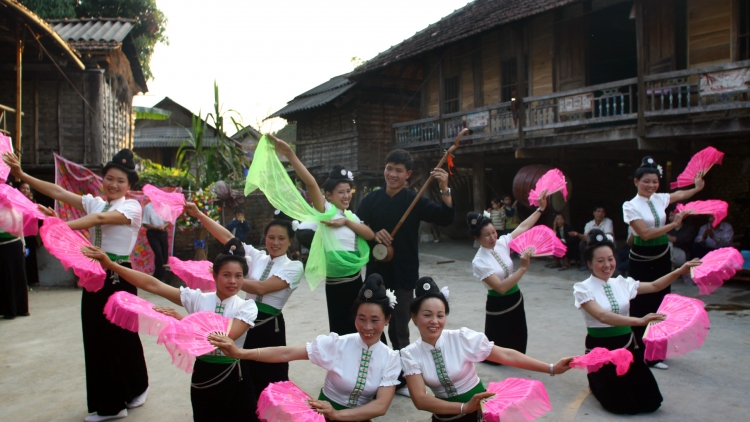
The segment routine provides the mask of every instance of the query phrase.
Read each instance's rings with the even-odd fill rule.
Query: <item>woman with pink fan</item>
[[[395,294],[384,287],[382,277],[377,274],[370,274],[363,284],[355,301],[351,307],[357,332],[341,336],[335,333],[320,336],[304,346],[292,346],[238,350],[232,341],[222,336],[212,336],[212,342],[230,357],[263,362],[287,362],[295,360],[307,360],[327,371],[326,379],[317,400],[311,400],[301,391],[289,392],[295,398],[290,402],[276,404],[270,398],[288,387],[287,383],[270,384],[260,395],[257,413],[262,421],[317,421],[314,412],[324,416],[326,420],[349,421],[363,421],[384,415],[388,409],[394,396],[401,368],[399,354],[379,340],[389,322],[396,302]]]
[[[676,181],[670,184],[670,189],[675,189],[692,185],[700,173],[702,179],[702,176],[709,171],[712,166],[716,164],[722,164],[724,153],[710,146],[700,151],[693,156],[682,173],[678,176]]]
[[[420,339],[400,351],[403,370],[411,398],[416,408],[433,413],[432,421],[477,421],[481,400],[494,396],[494,392],[486,390],[477,373],[473,363],[486,360],[523,369],[554,375],[566,372],[573,357],[564,358],[553,364],[547,364],[514,350],[496,346],[483,334],[464,327],[458,330],[444,330],[450,311],[447,286],[440,290],[431,277],[422,277],[417,282],[415,297],[410,305],[411,319],[420,332]],[[529,394],[518,396],[518,400],[498,406],[489,406],[496,410],[487,409],[484,413],[485,419],[508,421],[532,420],[546,413],[551,408],[546,392],[531,393],[528,383],[522,383],[521,389],[526,388]],[[533,416],[528,419],[515,418],[502,412],[510,410]],[[508,391],[504,387],[490,383],[491,391]],[[502,393],[487,401],[502,400]],[[435,396],[426,393],[426,386],[431,389]]]
[[[241,243],[250,267],[248,276],[241,288],[246,293],[245,298],[255,302],[258,308],[257,324],[246,338],[243,348],[252,348],[286,346],[286,329],[284,316],[282,310],[287,301],[300,284],[304,271],[302,263],[288,258],[287,253],[294,235],[295,228],[291,221],[279,219],[274,219],[265,226],[264,233],[266,251],[262,251],[251,245]],[[275,363],[254,362],[247,362],[252,372],[255,392],[263,391],[269,383],[289,380],[289,364],[285,362]],[[231,241],[238,242],[227,229],[201,212],[194,204],[188,203],[185,208],[190,215],[198,219],[205,228],[218,240],[223,244]]]
[[[109,271],[103,287],[94,292],[83,289],[81,307],[88,404],[88,411],[93,414],[84,419],[89,422],[103,421],[127,416],[127,409],[140,406],[145,402],[148,391],[148,375],[139,335],[108,323],[102,311],[112,293],[123,290],[136,295],[138,290],[125,279]],[[85,213],[84,217],[65,223],[73,230],[90,229],[91,243],[102,248],[112,259],[130,267],[130,255],[133,250],[141,224],[142,212],[139,202],[124,198],[127,192],[139,179],[132,152],[128,149],[122,149],[102,169],[104,198],[91,195],[80,196],[54,184],[37,179],[23,172],[18,157],[10,153],[3,154],[3,161],[10,167],[12,175],[26,183],[37,192],[75,208]],[[109,339],[103,343],[102,338]]]
[[[640,282],[651,282],[669,273],[672,268],[669,240],[667,233],[676,228],[681,226],[684,213],[678,213],[672,222],[667,222],[666,209],[671,203],[686,201],[704,188],[703,172],[698,172],[694,180],[695,185],[693,189],[677,191],[670,193],[658,193],[663,169],[650,157],[644,157],[639,168],[635,172],[634,183],[638,192],[633,199],[623,204],[623,219],[634,231],[633,245],[630,251],[629,275]],[[664,296],[672,290],[668,286],[657,293],[639,295],[631,304],[630,313],[635,317],[642,317],[657,310]],[[638,326],[633,328],[636,337],[642,338],[645,327]],[[667,365],[662,362],[650,362],[651,365],[661,369],[668,369]]]
[[[205,293],[188,288],[176,288],[161,282],[153,277],[115,263],[100,248],[86,248],[86,255],[100,261],[103,267],[129,280],[131,284],[149,292],[163,297],[180,306],[184,306],[189,314],[178,323],[172,324],[160,333],[160,341],[166,337],[168,350],[172,354],[175,364],[186,354],[190,355],[195,350],[212,351],[197,357],[194,363],[191,384],[191,400],[194,421],[241,420],[255,420],[256,397],[251,379],[253,375],[246,363],[231,359],[212,347],[204,330],[219,323],[216,330],[227,334],[231,339],[239,344],[243,343],[248,329],[253,326],[258,313],[255,302],[245,300],[237,296],[248,270],[241,243],[237,241],[226,244],[223,253],[218,255],[213,262],[213,272],[216,285],[216,292]],[[190,338],[190,348],[185,340]],[[223,326],[222,320],[229,324]]]
[[[630,316],[632,300],[642,294],[652,294],[663,290],[700,263],[696,260],[686,263],[679,269],[648,283],[642,283],[632,278],[612,277],[616,268],[615,246],[600,229],[593,229],[589,234],[585,257],[592,274],[588,279],[574,285],[575,306],[581,310],[588,333],[585,343],[587,353],[596,348],[604,348],[608,350],[626,349],[632,353],[633,361],[628,371],[624,375],[617,372],[615,365],[607,364],[597,371],[588,373],[589,385],[593,394],[605,409],[613,413],[624,414],[651,413],[660,407],[662,399],[656,380],[644,360],[644,345],[641,339],[633,334],[633,327],[646,327],[649,322],[664,319],[663,315],[651,313],[641,317]]]
[[[539,219],[547,205],[547,195],[545,191],[539,198],[539,208],[521,224],[509,234],[498,236],[491,219],[482,215],[471,212],[466,216],[471,235],[481,245],[472,262],[474,276],[479,279],[487,290],[485,326],[485,333],[489,339],[499,346],[525,353],[528,334],[522,293],[517,285],[530,265],[531,252],[524,252],[521,257],[521,268],[514,272],[509,243],[531,229]]]

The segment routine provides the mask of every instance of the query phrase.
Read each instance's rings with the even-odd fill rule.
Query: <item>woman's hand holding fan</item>
[[[9,154],[13,153],[10,137],[0,133],[0,183],[5,183],[11,171],[10,167],[5,162],[2,158],[4,154],[8,153]]]
[[[670,184],[670,188],[674,190],[681,187],[689,186],[693,184],[702,189],[703,177],[714,164],[722,164],[724,153],[715,149],[714,147],[707,147],[694,155],[691,159],[682,173],[678,176],[676,181]],[[701,182],[701,186],[697,185]]]
[[[701,260],[701,264],[690,268],[691,277],[698,287],[700,295],[706,295],[711,293],[720,287],[727,280],[734,276],[738,270],[742,269],[744,260],[740,252],[731,246],[714,250],[706,254]]]
[[[231,330],[231,325],[233,320],[209,311],[202,311],[189,314],[181,320],[170,325],[161,332],[157,341],[158,344],[164,344],[171,356],[174,365],[189,372],[193,369],[191,363],[199,356],[213,352],[217,349],[208,339],[213,334],[222,334],[227,335]]]
[[[514,251],[521,254],[528,249],[533,249],[533,256],[547,256],[552,255],[559,258],[565,256],[567,248],[549,227],[539,225],[532,228],[518,236],[509,242],[509,247]]]
[[[290,381],[282,381],[269,384],[260,394],[258,398],[257,414],[262,422],[325,422],[324,414],[329,415],[336,412],[328,402],[314,400],[306,393]]]
[[[715,228],[728,214],[728,203],[721,200],[700,200],[698,201],[693,201],[686,204],[678,204],[674,210],[679,213],[688,212],[691,214],[706,214],[715,216],[712,226]]]
[[[539,198],[561,191],[564,199],[567,200],[568,193],[567,186],[564,174],[560,170],[555,168],[550,170],[541,177],[537,182],[535,188],[530,191],[528,200],[531,205],[539,206]]]
[[[211,334],[208,339],[213,346],[221,350],[224,355],[231,358],[239,359],[241,356],[241,352],[239,348],[237,348],[235,343],[232,339],[225,335],[219,334]]]
[[[65,269],[72,268],[79,279],[78,285],[91,292],[96,292],[103,287],[106,277],[106,273],[103,267],[96,259],[103,261],[109,259],[101,249],[93,247],[81,234],[70,229],[66,223],[56,218],[47,218],[40,231],[43,243],[51,254],[58,258]],[[97,254],[98,258],[89,254],[90,250]]]

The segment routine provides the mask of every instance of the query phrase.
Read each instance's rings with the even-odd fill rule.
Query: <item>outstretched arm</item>
[[[241,288],[245,292],[258,295],[264,295],[285,289],[289,287],[288,283],[277,276],[272,276],[263,281],[245,279]]]
[[[194,218],[198,219],[203,226],[221,243],[224,244],[233,238],[232,233],[217,222],[202,213],[194,203],[188,202],[184,207],[185,211]]]
[[[487,360],[509,366],[513,366],[518,368],[550,374],[550,364],[535,359],[512,349],[504,348],[497,346],[493,346],[493,350],[488,357]],[[563,358],[553,365],[552,369],[555,374],[561,374],[570,369],[569,365],[572,357]]]
[[[426,393],[426,387],[422,374],[414,374],[405,376],[412,401],[417,409],[438,414],[447,414],[451,415],[466,414],[472,413],[480,407],[480,401],[485,398],[493,396],[493,392],[485,392],[474,395],[470,401],[466,403],[449,402],[435,397]]]
[[[110,270],[126,279],[130,284],[154,294],[161,296],[177,305],[182,306],[179,289],[168,285],[151,276],[132,269],[127,268],[111,261],[107,255],[102,249],[92,246],[88,246],[83,249],[83,254],[88,257],[99,261],[104,269]]]
[[[76,230],[88,229],[95,226],[111,224],[124,225],[131,225],[131,220],[127,218],[124,214],[118,211],[107,211],[109,212],[96,213],[92,213],[75,220],[69,221],[66,223],[71,229]]]
[[[543,190],[540,194],[538,199],[539,203],[539,208],[542,212],[535,211],[514,230],[511,234],[512,238],[515,238],[522,234],[533,227],[539,219],[543,212],[547,206],[547,191]]]
[[[298,360],[307,360],[308,356],[306,346],[287,346],[273,347],[254,349],[239,349],[231,339],[225,336],[212,334],[209,338],[210,343],[217,347],[227,356],[231,358],[255,361],[269,363],[283,363]]]
[[[305,185],[306,185],[315,209],[321,213],[325,212],[325,200],[315,179],[304,165],[299,159],[291,148],[287,143],[273,135],[269,134],[268,136],[274,141],[274,145],[277,152],[283,155],[287,158],[297,174]]]
[[[486,283],[492,287],[496,291],[501,294],[505,294],[518,283],[528,269],[530,265],[531,249],[527,249],[520,257],[521,267],[512,274],[506,278],[501,280],[497,274],[493,274],[483,280]]]
[[[630,222],[634,234],[645,240],[649,240],[654,239],[666,234],[670,231],[678,227],[682,226],[683,217],[689,214],[689,212],[682,212],[677,214],[676,213],[672,222],[657,228],[648,228],[643,220],[634,220]]]
[[[375,238],[375,234],[370,227],[363,223],[359,223],[343,216],[342,218],[340,218],[328,221],[322,221],[320,222],[332,228],[345,226],[352,230],[356,234],[360,236],[369,241]]]
[[[5,153],[2,158],[5,163],[10,167],[11,174],[22,181],[29,184],[31,188],[51,198],[71,206],[81,211],[85,211],[82,204],[82,197],[74,193],[70,192],[55,184],[37,179],[23,172],[21,168],[20,160],[15,154]]]
[[[650,283],[639,283],[638,294],[645,294],[658,292],[670,285],[678,278],[682,275],[689,274],[691,268],[699,265],[703,262],[697,259],[692,260],[687,262],[678,269],[669,273]]]
[[[664,316],[658,314],[650,313],[640,318],[625,316],[605,310],[594,300],[583,303],[581,306],[584,310],[601,323],[613,326],[644,326],[653,320],[660,320],[664,318]]]
[[[689,199],[698,192],[700,192],[705,186],[704,176],[704,172],[699,172],[696,176],[694,181],[695,187],[691,189],[675,191],[670,194],[670,203],[680,202],[685,201]]]

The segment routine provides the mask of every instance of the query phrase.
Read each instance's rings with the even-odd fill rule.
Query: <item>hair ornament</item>
[[[444,286],[440,289],[441,295],[442,293],[446,300],[449,298],[449,291],[448,286]]]
[[[599,233],[596,237],[596,240],[600,242],[604,240],[604,236],[600,234]]]
[[[386,289],[386,297],[387,297],[389,301],[389,305],[391,309],[394,309],[396,304],[398,303],[396,299],[396,296],[393,290],[389,289]]]
[[[430,284],[428,283],[424,283],[422,287],[424,289],[422,290],[429,291],[430,289]]]
[[[353,173],[351,171],[347,171],[347,178],[351,180],[353,180]]]
[[[342,168],[340,172],[342,176],[347,176],[347,172],[346,170]]]
[[[278,216],[280,214],[280,210],[278,209],[277,208],[274,212],[274,215]]]
[[[487,210],[483,211],[483,217],[486,218],[490,219],[491,218],[491,214],[487,211],[485,211]]]
[[[476,218],[471,220],[471,224],[472,226],[476,226],[478,222]]]
[[[648,158],[647,161],[648,164],[653,164],[654,162],[655,161],[651,158]]]
[[[371,289],[367,289],[363,292],[363,296],[367,299],[368,299],[372,298],[373,294],[373,292]]]
[[[292,230],[296,232],[300,224],[301,223],[297,220],[293,220],[292,223]]]
[[[658,171],[661,179],[662,176],[663,178],[663,169],[661,165],[657,165],[656,168]]]
[[[606,236],[609,241],[614,243],[614,239],[612,235],[610,234],[606,234]]]

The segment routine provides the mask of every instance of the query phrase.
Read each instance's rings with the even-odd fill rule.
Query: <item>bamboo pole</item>
[[[15,116],[16,118],[15,145],[16,154],[20,157],[22,154],[21,146],[22,136],[22,58],[24,45],[22,37],[23,33],[23,29],[19,21],[16,26],[16,111]]]

